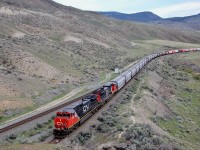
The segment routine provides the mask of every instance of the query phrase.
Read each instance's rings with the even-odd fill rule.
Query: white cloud
[[[192,2],[187,2],[180,4],[178,4],[170,6],[159,8],[151,10],[151,11],[160,16],[165,18],[170,17],[174,17],[187,16],[196,14],[200,13],[200,2],[190,1]]]
[[[117,8],[116,4],[122,4],[122,1],[118,0],[109,0],[111,1],[103,0],[53,0],[55,1],[63,4],[69,6],[71,6],[82,9],[83,10],[91,10],[96,11],[103,10],[115,7],[116,6]],[[128,1],[130,0],[126,0],[124,1]]]
[[[187,16],[196,14],[200,13],[200,0],[172,0],[165,1],[161,0],[53,0],[56,2],[69,6],[75,7],[83,10],[100,11],[117,11],[127,13],[134,13],[144,11],[151,11],[156,14],[160,16],[165,18],[168,17],[183,16]],[[176,3],[176,4],[173,5],[173,3]],[[180,1],[182,1],[182,3],[180,3]]]

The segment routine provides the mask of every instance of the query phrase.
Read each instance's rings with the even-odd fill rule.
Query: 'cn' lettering
[[[84,107],[83,105],[83,110],[84,112],[88,111],[89,107],[89,105],[85,105]]]

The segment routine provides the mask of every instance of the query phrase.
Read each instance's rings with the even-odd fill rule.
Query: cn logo
[[[61,122],[57,122],[58,127],[59,126],[63,125],[63,123]]]
[[[83,110],[84,112],[88,111],[89,107],[89,105],[85,105],[84,107],[83,105]]]

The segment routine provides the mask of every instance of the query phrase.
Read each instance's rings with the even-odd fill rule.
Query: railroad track
[[[75,99],[61,104],[57,106],[42,112],[32,116],[24,119],[15,123],[13,123],[4,127],[3,126],[0,130],[0,134],[1,134],[12,129],[20,126],[34,120],[46,115],[57,110],[62,108],[75,102],[92,93],[94,91],[87,93],[77,98],[75,98]]]
[[[57,139],[56,138],[52,139],[49,143],[50,144],[56,144],[62,141],[64,139]]]

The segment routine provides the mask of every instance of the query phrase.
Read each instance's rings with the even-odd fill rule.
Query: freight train
[[[107,82],[105,85],[98,89],[94,91],[90,94],[76,102],[69,105],[64,108],[63,110],[56,113],[56,117],[54,119],[54,128],[53,133],[56,138],[62,138],[69,134],[81,124],[84,122],[84,119],[87,115],[92,113],[98,110],[129,82],[147,63],[155,58],[165,55],[187,52],[196,51],[200,51],[200,48],[194,48],[192,49],[187,49],[171,50],[164,52],[155,53],[147,56],[139,60],[139,61],[124,72],[111,81]]]

